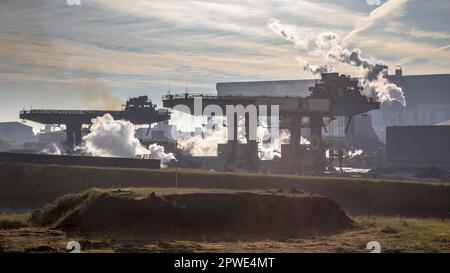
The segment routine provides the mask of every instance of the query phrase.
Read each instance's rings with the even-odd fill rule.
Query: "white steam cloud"
[[[56,155],[62,155],[64,154],[61,148],[56,144],[53,143],[48,145],[38,153],[41,153],[39,154]]]
[[[276,158],[281,158],[281,144],[289,144],[290,135],[289,131],[285,129],[280,130],[279,137],[272,140],[271,137],[270,132],[266,129],[260,126],[258,128],[260,131],[257,133],[262,135],[262,141],[258,143],[259,156],[261,160],[272,160]],[[271,141],[266,143],[265,140]]]
[[[109,114],[105,114],[104,116],[93,119],[90,129],[90,133],[83,137],[83,142],[80,147],[77,148],[77,151],[91,156],[108,157],[125,157],[129,158],[144,157],[161,160],[161,165],[164,167],[169,162],[176,159],[173,154],[164,152],[164,147],[154,144],[150,145],[148,149],[141,145],[140,141],[135,136],[134,126],[131,122],[122,120],[116,120]]]
[[[357,150],[349,150],[347,154],[349,159],[351,159],[355,157],[359,156],[363,154],[363,150],[359,149],[355,149]]]
[[[227,140],[226,135],[227,131],[225,126],[223,124],[223,119],[222,119],[216,117],[211,119],[208,123],[206,127],[202,128],[201,134],[193,136],[182,136],[177,140],[177,144],[178,148],[187,152],[193,156],[217,156],[218,153],[217,146],[220,143],[226,143]]]
[[[164,147],[154,143],[155,144],[151,144],[148,148],[149,154],[148,152],[148,157],[151,159],[156,159],[160,160],[163,167],[167,166],[168,163],[173,160],[176,160],[175,155],[174,157],[173,153],[166,153]]]
[[[315,36],[310,33],[301,31],[295,26],[281,24],[279,20],[275,19],[269,19],[268,26],[272,31],[293,44],[295,48],[307,53],[309,55],[323,58],[328,63],[342,63],[358,69],[365,75],[361,81],[367,95],[379,98],[383,102],[388,102],[397,101],[406,106],[406,101],[402,89],[394,84],[389,82],[387,78],[387,66],[361,58],[361,50],[357,48],[351,49],[342,47],[339,36],[332,32],[325,32]],[[311,65],[305,61],[299,60],[300,63],[306,71],[314,73],[322,73],[328,71],[328,67],[324,65],[315,66]]]
[[[259,156],[261,160],[272,160],[277,158],[281,158],[281,145],[290,143],[290,134],[289,130],[285,129],[281,129],[278,138],[271,139],[272,135],[271,136],[270,131],[262,126],[258,126],[258,136],[262,136],[262,141],[258,142]],[[310,141],[302,136],[301,135],[300,144],[303,145],[310,145]]]

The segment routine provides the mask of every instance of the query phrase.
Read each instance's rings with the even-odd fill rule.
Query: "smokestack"
[[[395,72],[395,76],[402,76],[402,67],[400,66],[396,66]]]

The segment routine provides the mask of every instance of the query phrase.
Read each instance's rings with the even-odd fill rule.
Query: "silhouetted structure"
[[[160,168],[160,160],[146,159],[118,158],[120,157],[100,157],[84,156],[62,155],[33,154],[25,153],[0,152],[0,162],[27,164],[52,165],[80,166],[99,167],[135,168],[158,169]]]
[[[389,166],[400,167],[441,167],[450,170],[450,126],[446,125],[435,125],[433,126],[397,126],[387,127],[387,152],[386,156]]]
[[[122,111],[96,110],[58,110],[40,109],[26,110],[20,112],[20,119],[29,120],[44,124],[64,124],[66,128],[67,140],[68,147],[72,147],[81,143],[81,139],[82,125],[88,125],[92,123],[92,119],[102,116],[108,113],[112,115],[114,119],[118,120],[121,119],[129,121],[134,124],[149,124],[170,119],[170,113],[164,109],[157,110],[155,104],[154,106],[147,96],[141,96],[134,98],[130,98],[127,102]]]
[[[259,106],[267,106],[267,116],[271,117],[270,110],[272,105],[279,106],[280,124],[281,129],[288,129],[290,133],[290,144],[282,145],[282,156],[281,171],[287,173],[309,172],[322,173],[326,166],[325,151],[325,145],[322,141],[322,129],[327,126],[324,118],[331,120],[337,116],[346,116],[350,121],[353,116],[379,108],[380,103],[361,94],[361,89],[358,84],[358,80],[336,73],[327,73],[310,88],[311,95],[304,97],[268,96],[247,96],[221,95],[215,96],[207,95],[185,94],[168,95],[163,98],[163,106],[172,108],[178,105],[186,105],[192,113],[196,98],[202,97],[202,111],[209,105],[218,105],[226,114],[226,106],[234,106],[241,105],[245,107],[252,105],[256,106],[256,110],[259,111]],[[233,130],[234,139],[228,141],[227,146],[226,164],[231,165],[229,169],[240,168],[237,156],[238,146],[237,130],[238,124],[238,116],[235,112],[233,120],[228,120],[226,124],[233,124],[233,128],[228,128],[229,132]],[[258,170],[258,146],[255,140],[249,140],[250,131],[248,112],[245,112],[245,121],[247,145],[247,169]],[[311,132],[311,144],[309,149],[300,144],[302,128],[309,128]],[[273,120],[267,125],[270,126]]]

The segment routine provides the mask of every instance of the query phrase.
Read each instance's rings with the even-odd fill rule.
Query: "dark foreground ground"
[[[80,194],[72,194],[61,197],[57,201],[31,213],[4,215],[0,216],[0,252],[66,252],[67,243],[74,240],[80,243],[82,252],[271,252],[368,252],[367,243],[374,241],[380,242],[381,252],[450,252],[450,221],[443,219],[420,219],[393,217],[348,217],[328,199],[297,191],[292,192],[248,191],[243,195],[238,191],[163,188],[133,188],[129,189],[96,189]],[[163,232],[150,223],[138,219],[149,219],[157,226],[162,226],[159,221],[180,224],[179,219],[154,219],[160,215],[166,215],[169,208],[159,205],[157,212],[144,207],[151,201],[145,200],[146,196],[163,196],[167,201],[177,195],[182,197],[177,204],[189,207],[198,200],[193,194],[212,194],[216,200],[218,196],[224,196],[232,202],[241,202],[234,207],[229,206],[222,209],[222,217],[231,216],[227,221],[219,222],[220,226],[225,225],[232,230],[236,226],[225,223],[229,220],[241,223],[240,230],[224,235],[207,229],[194,233],[175,229],[170,232]],[[242,216],[253,217],[251,224],[255,221],[262,221],[265,213],[260,207],[265,205],[249,194],[256,194],[271,198],[286,197],[300,202],[295,203],[277,200],[284,204],[280,209],[290,211],[293,215],[275,216],[273,228],[262,234],[263,229],[244,225],[249,223],[237,217]],[[282,233],[281,229],[293,223],[301,230],[314,224],[315,233]],[[203,227],[213,227],[217,230],[217,218],[207,217]],[[216,210],[217,201],[209,200],[205,207]],[[305,213],[302,208],[306,203],[309,207],[306,212],[319,209],[314,215]],[[255,211],[260,217],[248,215],[248,208]],[[246,228],[254,231],[252,235],[241,233]],[[111,214],[103,213],[104,207],[111,208]],[[298,217],[298,222],[284,221]],[[183,198],[190,200],[181,204]],[[301,210],[295,212],[297,204]],[[335,226],[338,220],[342,225]],[[326,229],[317,226],[322,224]],[[142,228],[148,229],[142,233]]]
[[[365,248],[370,241],[378,241],[381,246],[381,252],[419,252],[426,253],[443,252],[450,253],[450,221],[397,218],[355,218],[358,228],[338,234],[327,236],[321,236],[309,238],[294,238],[283,240],[264,240],[252,241],[240,240],[214,241],[200,240],[192,241],[136,236],[124,234],[120,235],[90,234],[78,235],[45,228],[24,228],[9,230],[0,230],[0,251],[7,252],[67,252],[66,246],[69,241],[76,240],[81,243],[81,252],[217,252],[278,252],[282,253],[291,252],[295,253],[308,252],[370,252]]]

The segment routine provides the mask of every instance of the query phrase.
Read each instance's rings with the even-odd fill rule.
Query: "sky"
[[[347,47],[360,48],[364,57],[385,62],[393,70],[395,65],[401,65],[405,74],[427,74],[450,73],[450,0],[328,0],[324,1],[306,0],[210,0],[81,0],[81,5],[68,5],[67,0],[0,0],[0,121],[18,120],[18,112],[25,108],[90,109],[117,109],[129,96],[148,95],[156,104],[161,105],[161,96],[168,93],[184,92],[187,83],[189,92],[214,93],[216,82],[298,79],[315,77],[302,69],[297,59],[317,64],[317,58],[299,50],[270,30],[267,23],[272,19],[276,19],[305,35],[316,35],[323,32],[331,31],[339,35]],[[356,71],[345,65],[332,64],[334,71],[355,75]]]

